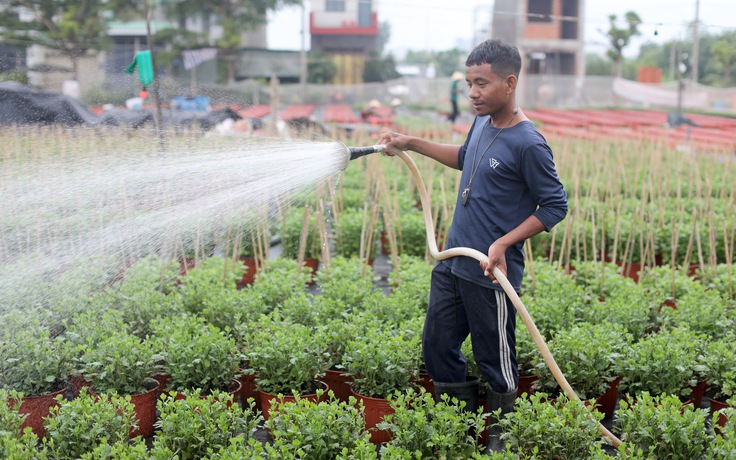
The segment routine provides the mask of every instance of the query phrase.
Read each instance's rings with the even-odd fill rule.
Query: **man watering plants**
[[[479,381],[466,381],[466,364],[460,346],[470,334],[475,361],[489,385],[486,389],[490,412],[500,409],[502,415],[512,410],[515,401],[518,382],[518,371],[515,353],[515,308],[492,273],[496,267],[505,274],[515,290],[520,292],[524,267],[523,243],[528,238],[550,229],[564,218],[567,212],[567,197],[556,170],[551,149],[544,138],[516,104],[515,97],[521,64],[518,49],[496,40],[488,40],[474,48],[466,60],[466,80],[472,105],[477,114],[463,146],[441,144],[393,132],[381,133],[378,143],[385,145],[384,154],[391,156],[399,150],[410,150],[431,158],[449,167],[462,170],[456,208],[445,248],[471,247],[489,255],[487,263],[463,256],[446,259],[438,263],[432,273],[429,304],[422,338],[423,354],[427,370],[433,380],[437,396],[444,393],[465,402],[468,410],[475,411],[478,406]],[[489,449],[503,451],[499,427],[495,425],[490,430]]]

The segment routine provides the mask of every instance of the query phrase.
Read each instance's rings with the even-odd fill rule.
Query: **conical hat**
[[[458,71],[456,71],[452,74],[451,78],[453,81],[456,80],[461,80],[465,78],[465,75],[462,73]]]

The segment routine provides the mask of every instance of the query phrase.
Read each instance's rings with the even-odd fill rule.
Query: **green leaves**
[[[409,391],[391,396],[391,403],[394,413],[384,416],[383,422],[378,424],[377,428],[391,431],[392,438],[383,449],[399,449],[413,453],[420,458],[464,459],[479,451],[478,442],[480,434],[484,427],[487,414],[477,413],[469,413],[455,401],[451,401],[447,395],[442,395],[441,401],[435,402],[433,395],[425,392],[418,394],[409,389]]]
[[[60,395],[57,399],[60,405],[51,409],[51,416],[46,420],[45,425],[48,431],[45,441],[53,458],[77,458],[103,444],[111,444],[128,440],[132,430],[137,427],[133,407],[129,396],[106,396],[94,397],[88,394],[86,388],[82,388],[79,397],[67,402]]]
[[[158,373],[157,361],[161,358],[150,344],[135,336],[123,333],[118,333],[109,336],[95,346],[88,349],[81,358],[82,368],[86,379],[91,381],[95,392],[108,394],[115,393],[129,395],[145,393],[149,389],[150,379]]]
[[[602,395],[617,376],[616,364],[633,341],[631,335],[625,332],[621,326],[604,324],[596,325],[582,323],[571,328],[557,331],[548,345],[551,352],[568,382],[582,399],[595,398]],[[542,358],[537,353],[536,366],[537,373],[540,377],[539,383],[542,391],[552,394],[559,392],[560,388]]]
[[[175,393],[160,396],[159,404],[160,416],[157,424],[159,434],[154,442],[153,450],[166,450],[179,453],[181,460],[192,460],[204,458],[211,458],[210,455],[231,445],[231,439],[240,438],[246,441],[250,439],[262,418],[250,416],[251,405],[247,412],[232,401],[229,395],[223,392],[216,392],[201,398],[201,392],[197,390],[192,392],[187,392],[185,399],[175,399]]]
[[[651,458],[694,459],[704,458],[708,436],[704,428],[707,410],[695,408],[691,405],[683,405],[679,398],[669,395],[651,396],[646,391],[637,395],[636,400],[629,403],[622,401],[616,415],[620,423],[621,440],[626,442],[624,449],[640,449]]]
[[[517,398],[514,410],[499,421],[507,448],[518,453],[521,458],[572,460],[587,458],[601,450],[602,443],[597,425],[604,416],[597,411],[590,412],[581,401],[569,400],[563,394],[554,401],[549,401],[546,393],[536,393],[530,396],[524,394],[521,398]]]
[[[201,318],[184,316],[179,318],[164,318],[153,325],[155,335],[151,341],[161,351],[166,362],[162,371],[170,376],[170,387],[178,391],[199,388],[205,395],[217,390],[224,391],[230,388],[236,375],[241,359],[234,339],[228,335],[227,331],[222,331],[212,325],[205,323]]]
[[[673,329],[649,336],[632,345],[619,363],[618,371],[622,378],[620,385],[620,391],[633,396],[643,392],[647,392],[655,396],[662,395],[689,396],[692,387],[705,373],[705,369],[701,362],[705,345],[705,338],[686,329]]]
[[[385,398],[395,391],[404,391],[412,386],[417,377],[421,360],[421,350],[419,334],[398,328],[393,329],[369,328],[362,337],[358,337],[347,344],[343,360],[348,373],[354,377],[354,390],[359,394],[370,397]]]
[[[301,458],[317,460],[335,458],[345,449],[352,451],[361,441],[365,443],[369,442],[370,434],[365,431],[365,424],[362,413],[362,408],[357,408],[355,398],[351,398],[349,402],[340,402],[331,395],[328,400],[316,403],[300,398],[293,402],[279,402],[272,409],[272,414],[265,426],[273,437],[275,448],[304,452]]]
[[[270,326],[256,333],[250,342],[247,354],[251,366],[255,371],[257,386],[263,391],[270,394],[307,394],[314,390],[315,381],[322,375],[329,365],[329,356],[326,352],[323,344],[318,341],[311,328],[298,324],[286,322],[273,322]]]

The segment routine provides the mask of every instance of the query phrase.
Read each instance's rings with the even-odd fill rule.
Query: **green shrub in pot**
[[[200,314],[207,304],[227,290],[235,290],[237,282],[241,280],[244,270],[243,265],[230,259],[219,257],[210,257],[199,262],[196,267],[189,270],[186,276],[181,277],[181,283],[178,288],[178,293],[182,299],[182,303],[186,311],[194,315]]]
[[[427,251],[427,243],[426,228],[422,211],[416,208],[411,208],[401,212],[399,219],[399,228],[397,231],[397,240],[399,253],[411,256],[423,258]]]
[[[587,297],[581,288],[569,280],[567,282],[550,284],[549,288],[544,291],[539,291],[539,295],[530,295],[524,294],[522,299],[535,322],[541,334],[545,337],[550,337],[555,330],[571,327],[582,316],[582,312],[587,306]]]
[[[317,388],[317,382],[328,366],[328,357],[325,352],[323,344],[318,341],[318,337],[311,328],[299,324],[276,320],[271,327],[265,328],[255,332],[249,341],[247,355],[250,365],[255,371],[257,385],[260,390],[270,394],[279,394],[290,395],[294,392],[301,394],[312,394]]]
[[[179,391],[201,389],[203,394],[208,394],[214,391],[230,391],[242,360],[235,341],[227,331],[222,331],[198,317],[184,316],[176,318],[165,318],[153,324],[154,335],[151,340],[152,345],[164,357],[163,373],[169,376],[169,388]]]
[[[616,365],[633,342],[633,338],[619,325],[581,323],[568,329],[556,330],[548,344],[551,352],[568,382],[582,400],[597,398],[607,391],[613,381],[618,377]],[[535,369],[540,378],[537,384],[542,392],[554,395],[561,393],[560,387],[541,356],[537,354]]]
[[[103,444],[98,446],[90,452],[81,456],[81,460],[169,460],[176,458],[174,454],[171,450],[157,447],[149,450],[145,440],[141,438],[136,438],[128,442],[120,441],[113,444]]]
[[[395,298],[409,307],[412,305],[424,313],[428,307],[431,276],[431,273],[434,267],[434,263],[429,263],[421,257],[402,255],[399,256],[399,266],[394,268],[389,274],[388,279],[389,283],[392,288],[391,297]]]
[[[679,328],[671,330],[664,330],[660,333],[648,336],[630,346],[624,356],[617,364],[617,372],[621,377],[619,388],[620,392],[636,398],[638,394],[646,392],[653,396],[670,395],[686,398],[691,395],[692,387],[705,376],[707,369],[703,362],[704,351],[707,338],[686,329]]]
[[[320,306],[319,310],[328,314],[329,317],[340,317],[353,311],[360,312],[365,301],[375,290],[373,282],[373,269],[356,258],[347,258],[339,256],[332,260],[329,266],[319,271],[317,275],[317,281],[322,293],[321,298],[317,299]]]
[[[242,408],[232,403],[228,394],[216,391],[206,396],[198,390],[186,392],[184,400],[162,395],[158,405],[160,416],[157,422],[158,434],[153,442],[152,451],[163,449],[178,453],[180,460],[191,460],[207,458],[230,445],[232,439],[238,437],[249,439],[254,435],[261,420],[260,416],[252,416],[252,407]]]
[[[548,394],[539,392],[531,395],[524,394],[516,400],[515,409],[499,420],[502,431],[501,437],[505,441],[507,452],[515,452],[522,458],[537,458],[571,460],[594,457],[603,447],[598,424],[604,416],[596,410],[592,412],[579,400],[569,400],[563,394],[553,403],[548,400]]]
[[[279,233],[281,238],[282,256],[284,258],[293,260],[298,259],[300,246],[301,236],[303,231],[305,211],[304,207],[293,207],[286,212],[279,228]],[[312,210],[309,216],[307,233],[304,256],[306,258],[320,258],[321,246],[322,246],[319,233],[317,230],[315,214]]]
[[[335,248],[338,255],[347,258],[362,258],[366,261],[375,259],[379,236],[378,221],[374,221],[372,230],[370,227],[370,210],[365,211],[361,208],[346,208],[336,220],[334,228],[335,236]]]
[[[479,440],[480,434],[484,427],[486,415],[480,410],[476,413],[467,413],[461,405],[453,403],[447,395],[442,395],[441,401],[435,401],[434,396],[426,391],[418,394],[411,390],[391,397],[390,403],[395,412],[385,415],[382,422],[377,425],[380,429],[391,431],[392,436],[387,445],[401,448],[419,455],[414,458],[469,458],[474,454],[480,452]]]
[[[42,326],[33,315],[28,315],[22,312],[4,315],[3,330],[0,334],[0,389],[11,390],[19,392],[26,396],[36,396],[55,392],[67,386],[66,380],[70,373],[71,368],[64,344],[64,336],[53,337],[48,329]]]
[[[732,333],[720,339],[714,340],[708,343],[704,355],[708,385],[707,394],[712,399],[723,402],[736,395],[736,356],[733,345],[736,338],[736,334]]]
[[[19,413],[22,395],[14,391],[10,391],[0,390],[0,458],[6,459],[29,460],[45,460],[49,457],[45,446],[37,447],[38,442],[38,438],[30,428],[22,430],[22,425],[26,417]]]
[[[669,459],[700,459],[706,453],[709,436],[704,428],[708,409],[698,409],[691,405],[683,405],[679,398],[673,395],[652,396],[646,392],[638,393],[636,402],[621,401],[617,414],[619,425],[619,438],[627,443],[627,448],[641,449],[648,458]]]
[[[623,284],[613,291],[602,301],[592,299],[582,312],[580,320],[593,324],[615,324],[620,325],[638,341],[651,332],[658,329],[658,311],[660,304],[653,297],[649,296],[636,284]]]
[[[680,299],[693,289],[697,289],[700,284],[678,268],[674,269],[668,266],[647,267],[640,275],[639,283],[645,291],[652,293],[660,303],[669,300]]]
[[[160,373],[159,363],[163,360],[163,356],[156,353],[150,343],[130,334],[121,332],[112,334],[98,342],[95,346],[87,349],[85,353],[81,356],[82,368],[86,379],[92,382],[92,389],[95,393],[128,395],[141,394],[151,389],[151,379]]]
[[[573,280],[594,298],[602,297],[605,299],[622,289],[626,290],[638,284],[634,280],[621,274],[620,269],[616,264],[599,262],[586,262],[577,260],[572,262],[574,266],[572,273]]]
[[[265,427],[274,439],[274,444],[280,448],[289,447],[294,451],[299,450],[303,452],[304,458],[317,460],[338,457],[344,449],[352,450],[360,440],[368,442],[370,435],[365,429],[365,422],[361,412],[362,408],[357,407],[355,398],[351,397],[348,402],[342,402],[332,397],[324,401],[314,402],[300,398],[293,401],[275,403],[275,413],[265,423]],[[322,389],[317,394],[321,395]]]
[[[707,289],[700,284],[677,300],[676,308],[663,308],[661,312],[661,321],[664,327],[674,328],[681,327],[703,334],[713,339],[719,339],[725,335],[733,332],[736,318],[734,311],[735,303],[722,297],[718,291]]]
[[[736,457],[736,408],[736,397],[728,401],[730,407],[722,411],[726,417],[726,421],[725,425],[716,430],[713,436],[707,446],[708,448],[705,458],[716,460],[730,460]],[[714,413],[711,418],[711,426],[717,426],[720,413]]]
[[[284,258],[279,258],[274,260],[265,261],[263,268],[257,275],[254,284],[246,289],[248,296],[254,297],[253,304],[261,307],[261,313],[267,313],[278,306],[284,301],[296,294],[306,291],[310,275],[304,267],[300,270],[296,261]]]
[[[112,444],[128,440],[131,432],[136,428],[134,409],[129,396],[104,395],[100,396],[93,396],[88,394],[86,388],[82,388],[79,397],[66,401],[60,396],[56,397],[60,405],[51,408],[51,415],[44,422],[48,431],[44,442],[53,457],[59,459],[66,458],[75,459],[105,443]]]
[[[350,341],[346,346],[343,361],[348,374],[354,378],[353,390],[357,393],[364,396],[378,398],[385,398],[396,391],[402,392],[412,387],[417,378],[421,360],[420,351],[420,336],[412,331],[408,331],[397,328],[388,330],[384,327],[377,326],[368,328],[363,336]]]

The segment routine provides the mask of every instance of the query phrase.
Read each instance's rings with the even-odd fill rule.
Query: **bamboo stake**
[[[311,210],[309,206],[305,206],[304,216],[302,226],[300,237],[298,253],[298,257],[297,278],[299,278],[305,258],[306,247],[307,239],[308,234],[310,225],[310,216]]]

